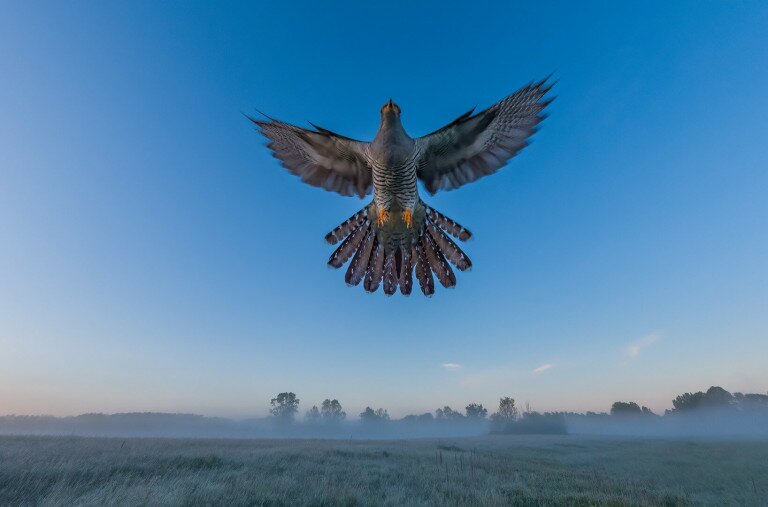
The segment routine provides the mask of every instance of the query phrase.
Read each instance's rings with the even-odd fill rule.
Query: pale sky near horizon
[[[768,4],[757,2],[478,2],[472,7],[440,3],[300,4],[288,8],[277,3],[41,2],[0,2],[0,413],[72,415],[85,412],[164,411],[240,417],[266,414],[270,397],[281,391],[296,391],[303,411],[327,398],[338,398],[352,416],[368,405],[387,408],[394,417],[477,401],[492,408],[506,394],[537,410],[607,411],[614,400],[633,401],[663,412],[675,395],[719,385],[731,391],[768,392],[768,43]],[[414,136],[433,131],[473,106],[484,108],[523,85],[553,72],[558,80],[549,116],[531,145],[496,175],[425,200],[476,233],[465,249],[475,265],[450,292],[441,288],[433,298],[374,295],[344,285],[343,272],[325,268],[332,248],[322,242],[324,234],[366,203],[306,186],[279,166],[242,114],[258,109],[301,126],[308,120],[353,138],[370,139],[376,132],[380,105],[391,97],[402,107],[405,127]]]

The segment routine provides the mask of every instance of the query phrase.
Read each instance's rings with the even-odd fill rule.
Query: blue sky
[[[0,413],[73,414],[90,411],[178,411],[240,417],[265,414],[269,398],[279,391],[295,390],[305,409],[327,397],[338,398],[352,415],[369,404],[388,408],[394,416],[476,401],[492,406],[505,394],[538,410],[605,410],[618,398],[663,410],[676,394],[717,384],[734,391],[768,391],[768,123],[768,5],[758,2],[476,3],[473,7],[436,3],[297,5],[131,2],[69,3],[5,2],[0,5],[0,393]],[[343,285],[343,273],[325,268],[331,249],[321,237],[364,203],[303,185],[278,165],[241,113],[259,109],[293,123],[313,122],[355,138],[371,139],[377,127],[379,106],[391,96],[402,108],[405,127],[414,137],[431,131],[473,106],[486,107],[521,86],[554,72],[559,80],[550,114],[531,146],[496,175],[426,200],[476,233],[465,249],[475,264],[452,291],[440,290],[434,298],[369,295]]]

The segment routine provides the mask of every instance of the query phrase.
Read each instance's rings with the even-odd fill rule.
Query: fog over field
[[[615,401],[609,412],[599,413],[548,412],[542,413],[519,409],[511,397],[500,398],[498,409],[492,412],[480,404],[471,403],[462,411],[446,406],[430,412],[391,419],[385,409],[368,407],[356,417],[347,415],[339,400],[324,400],[319,407],[314,405],[300,415],[300,401],[294,393],[281,393],[271,400],[269,417],[238,420],[189,414],[149,413],[88,414],[70,417],[8,415],[0,417],[0,434],[66,435],[131,437],[284,438],[375,439],[478,436],[488,434],[570,434],[685,438],[696,437],[747,438],[768,439],[768,394],[734,394],[714,385],[705,392],[685,393],[673,399],[673,408],[661,416],[633,402]]]

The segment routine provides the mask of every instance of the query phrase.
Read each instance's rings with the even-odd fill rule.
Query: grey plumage
[[[536,131],[536,127],[545,117],[543,110],[552,100],[543,98],[552,87],[543,80],[526,86],[487,109],[473,116],[468,112],[456,119],[449,125],[416,140],[417,149],[421,152],[418,162],[417,173],[429,193],[433,194],[439,190],[451,190],[496,171],[528,144],[528,138]]]
[[[333,244],[343,241],[329,259],[329,265],[338,269],[352,257],[344,279],[349,285],[358,285],[362,279],[366,291],[374,293],[382,283],[386,295],[394,294],[399,286],[404,296],[411,293],[414,271],[422,292],[429,297],[434,291],[433,272],[444,287],[455,287],[456,279],[449,262],[462,272],[473,264],[448,234],[464,242],[472,236],[467,229],[424,203],[419,197],[417,181],[421,180],[428,193],[454,189],[498,170],[520,151],[545,117],[543,110],[553,100],[545,97],[551,86],[544,80],[526,86],[480,113],[467,112],[439,130],[420,138],[411,138],[402,127],[399,106],[390,101],[381,108],[381,122],[375,138],[369,143],[345,137],[313,124],[314,130],[301,128],[270,118],[263,120],[251,119],[269,140],[268,146],[287,169],[307,183],[346,195],[364,196],[373,190],[373,201],[326,235],[326,242]]]

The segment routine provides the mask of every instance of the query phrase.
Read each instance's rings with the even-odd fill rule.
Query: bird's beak
[[[391,98],[390,98],[388,102],[388,107],[391,108],[393,107],[393,102]]]

